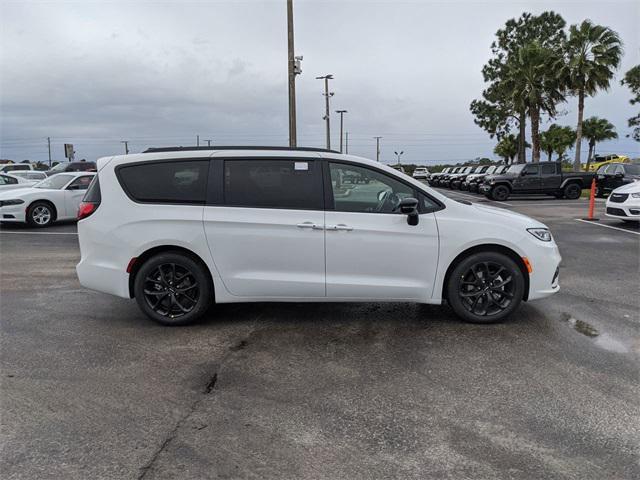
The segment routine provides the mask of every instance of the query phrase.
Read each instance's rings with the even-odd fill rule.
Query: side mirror
[[[402,214],[408,215],[407,222],[408,224],[414,226],[418,224],[419,222],[418,205],[419,203],[417,199],[410,197],[401,200],[399,204],[398,203],[398,208]]]

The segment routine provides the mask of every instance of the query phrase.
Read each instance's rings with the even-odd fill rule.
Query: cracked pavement
[[[405,304],[256,304],[216,306],[202,324],[172,329],[153,324],[138,311],[136,303],[81,289],[73,269],[79,256],[75,235],[30,235],[28,229],[0,227],[1,317],[0,470],[4,479],[116,479],[297,478],[332,479],[385,478],[555,478],[564,479],[639,478],[640,406],[639,369],[640,351],[638,286],[640,235],[578,223],[580,206],[540,206],[510,200],[511,208],[536,217],[551,226],[564,258],[559,295],[523,306],[509,323],[481,326],[460,323],[446,307]],[[52,227],[51,232],[74,233],[74,224]]]

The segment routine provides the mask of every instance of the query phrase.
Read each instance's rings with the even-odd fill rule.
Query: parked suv
[[[640,164],[620,163],[610,163],[602,166],[597,170],[596,183],[597,181],[596,196],[601,198],[619,187],[636,181],[640,181]]]
[[[211,303],[282,301],[305,302],[362,302],[383,301],[440,304],[446,300],[460,317],[468,321],[483,323],[499,321],[513,313],[522,300],[540,299],[558,291],[559,251],[547,227],[536,220],[508,211],[449,199],[408,176],[375,161],[321,149],[192,147],[188,148],[152,149],[140,154],[103,158],[98,161],[98,173],[78,210],[78,228],[81,259],[76,271],[83,286],[126,298],[135,298],[143,313],[166,325],[186,324],[203,315]],[[344,182],[356,173],[371,180],[367,183]]]
[[[484,194],[488,198],[498,201],[507,200],[511,194],[550,194],[559,198],[576,199],[580,197],[582,189],[589,188],[595,175],[594,173],[580,172],[563,172],[560,162],[540,162],[536,163],[511,165],[505,173],[498,175],[490,175],[486,176],[483,183],[479,188],[479,192]]]
[[[96,162],[86,161],[82,161],[66,162],[62,162],[58,164],[49,170],[45,172],[48,176],[59,173],[68,172],[79,172],[90,171],[95,172],[97,168]]]

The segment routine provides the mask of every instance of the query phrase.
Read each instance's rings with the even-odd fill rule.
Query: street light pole
[[[329,98],[335,94],[333,92],[329,92],[328,83],[329,80],[333,79],[333,75],[329,74],[328,75],[316,77],[318,79],[324,80],[325,90],[324,94],[325,98],[325,115],[323,118],[326,123],[326,147],[328,150],[331,149],[330,126],[330,105]]]
[[[301,56],[296,57],[294,47],[293,5],[293,0],[287,0],[287,29],[288,51],[288,89],[289,111],[289,146],[293,148],[297,146],[296,106],[295,83],[295,76],[301,74],[300,63],[303,57]]]
[[[126,141],[122,141],[119,143],[123,143],[125,147],[125,154],[129,154],[128,143],[130,142]]]
[[[337,111],[335,112],[340,114],[340,148],[339,150],[341,154],[343,151],[343,119],[344,113],[348,113],[348,111],[346,110],[335,110]]]
[[[348,151],[349,143],[349,131],[345,132],[345,153],[348,154],[349,150]]]
[[[380,136],[374,136],[376,137],[372,137],[376,140],[376,161],[379,162],[380,160],[379,158],[380,154],[380,150],[379,143],[381,138],[384,138]]]
[[[207,142],[207,146],[209,147],[211,146],[211,142],[212,140],[210,139],[206,139],[208,140],[203,140]]]
[[[48,147],[48,151],[49,167],[51,167],[52,160],[51,159],[51,146],[50,137],[47,137]]]
[[[401,156],[404,152],[402,151],[398,152],[394,151],[394,153],[397,157],[397,165],[399,165],[402,163],[400,162]]]

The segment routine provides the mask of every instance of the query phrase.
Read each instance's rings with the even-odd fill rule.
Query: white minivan
[[[204,314],[212,302],[414,302],[438,305],[446,301],[460,317],[471,322],[487,323],[501,320],[513,313],[522,300],[540,299],[557,292],[560,254],[548,228],[536,220],[501,209],[449,199],[408,176],[378,162],[322,149],[271,147],[180,147],[150,149],[140,154],[102,158],[98,162],[98,172],[77,212],[81,258],[76,271],[84,287],[126,298],[135,298],[143,313],[165,325],[188,324]]]

